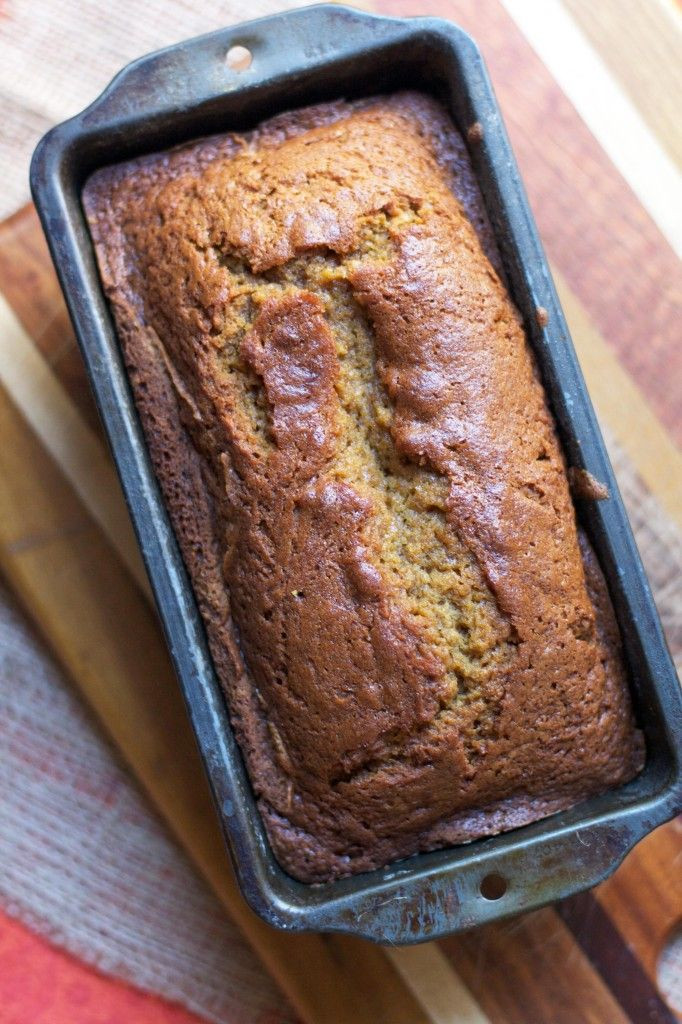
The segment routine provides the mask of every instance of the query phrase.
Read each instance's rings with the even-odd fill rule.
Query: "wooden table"
[[[340,936],[287,936],[269,929],[249,911],[235,888],[126,513],[35,213],[29,206],[0,226],[0,565],[75,682],[178,837],[306,1022],[394,1024],[448,1021],[541,1024],[670,1022],[677,1019],[656,987],[656,959],[668,933],[682,919],[682,830],[674,821],[648,837],[597,890],[521,918],[413,949],[385,949]],[[674,220],[673,172],[682,160],[679,107],[680,26],[672,6],[640,0],[565,0],[563,7],[554,3],[442,0],[420,5],[402,0],[374,0],[373,9],[392,14],[430,13],[453,19],[473,33],[485,52],[598,414],[606,429],[643,553],[667,618],[674,655],[682,654],[679,626],[679,582],[670,581],[671,537],[678,546],[682,524],[682,438],[679,229]]]

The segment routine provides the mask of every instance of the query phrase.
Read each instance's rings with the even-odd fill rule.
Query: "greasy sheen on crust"
[[[554,427],[517,312],[499,275],[498,258],[462,140],[440,107],[422,95],[406,93],[362,102],[326,104],[275,118],[249,134],[218,136],[97,172],[84,189],[84,204],[150,452],[206,624],[211,649],[275,855],[292,876],[311,883],[375,868],[399,858],[523,825],[633,777],[643,762],[642,742],[633,722],[614,618],[599,567],[578,531]]]

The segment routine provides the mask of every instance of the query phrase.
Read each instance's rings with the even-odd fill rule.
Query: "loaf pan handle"
[[[78,118],[81,130],[96,132],[116,124],[119,129],[135,125],[140,119],[177,117],[180,111],[217,101],[227,91],[258,86],[266,79],[275,91],[279,77],[291,84],[291,68],[296,67],[296,79],[303,79],[308,71],[355,54],[362,46],[373,47],[400,42],[411,31],[405,20],[387,18],[332,4],[323,4],[288,12],[287,18],[269,17],[211,33],[141,58],[126,66],[95,101]],[[245,47],[253,59],[245,70],[232,70],[226,59],[228,51],[235,46]]]

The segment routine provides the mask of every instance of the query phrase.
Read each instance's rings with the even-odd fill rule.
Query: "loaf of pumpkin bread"
[[[151,456],[204,620],[213,657],[273,851],[285,870],[302,881],[319,882],[384,865],[399,858],[521,826],[630,779],[642,765],[642,741],[633,721],[614,617],[599,566],[579,532],[553,423],[518,313],[510,299],[463,140],[434,100],[405,92],[388,98],[327,104],[280,116],[243,135],[221,135],[98,171],[84,188],[85,208]]]

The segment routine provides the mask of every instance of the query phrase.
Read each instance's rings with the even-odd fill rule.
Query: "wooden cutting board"
[[[290,936],[274,931],[255,918],[240,898],[223,848],[191,733],[149,596],[149,590],[64,307],[33,208],[27,207],[0,226],[0,545],[0,566],[150,797],[306,1022],[394,1024],[453,1023],[546,1024],[671,1022],[678,1018],[660,996],[656,982],[657,961],[665,939],[682,919],[682,831],[675,821],[657,830],[636,848],[613,877],[592,892],[521,918],[420,947],[388,950],[341,936]],[[599,291],[598,271],[587,280],[573,250],[595,226],[557,217],[556,182],[567,160],[599,162],[602,158],[571,113],[559,110],[563,101],[496,2],[480,6],[450,1],[431,6],[429,13],[446,13],[482,34],[519,157],[555,268],[565,306],[595,402],[644,483],[672,519],[680,517],[679,488],[682,464],[674,439],[680,432],[680,411],[661,388],[656,359],[673,368],[673,338],[664,315],[650,350],[635,352],[637,309],[620,322]],[[651,224],[631,215],[632,249],[648,238],[648,260],[634,281],[631,251],[624,286],[646,293],[647,275],[655,282],[669,272],[668,253],[651,235]],[[559,136],[568,118],[574,152],[546,147],[540,161],[528,140],[549,107],[560,112]],[[394,13],[417,13],[392,0],[381,7]],[[604,236],[593,243],[604,253],[612,243]],[[633,198],[616,193],[628,210]],[[590,11],[571,1],[588,19]]]

